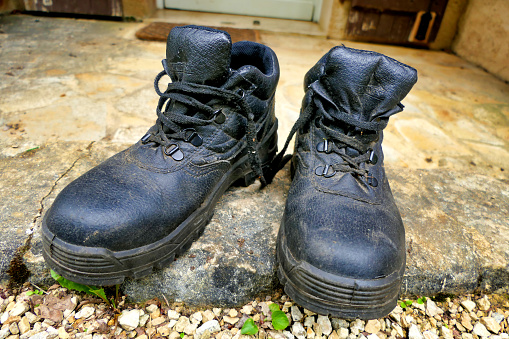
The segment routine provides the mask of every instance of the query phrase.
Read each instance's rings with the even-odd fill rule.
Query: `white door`
[[[164,7],[170,9],[177,9],[195,11],[223,13],[243,15],[267,17],[311,21],[318,21],[321,4],[321,0],[164,0]]]

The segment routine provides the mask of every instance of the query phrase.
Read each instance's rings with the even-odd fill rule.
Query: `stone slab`
[[[481,291],[507,291],[509,286],[509,220],[509,185],[507,181],[469,172],[438,170],[413,170],[401,168],[389,168],[388,175],[407,230],[407,269],[402,289],[403,295],[433,295],[439,293],[453,293]],[[122,285],[123,290],[132,300],[141,301],[164,295],[168,300],[183,301],[191,305],[240,305],[261,294],[270,293],[277,287],[275,253],[275,241],[290,180],[286,167],[276,178],[274,183],[260,191],[258,183],[247,187],[235,187],[228,190],[218,204],[215,215],[202,236],[187,252],[168,267],[140,280],[128,280]],[[1,284],[6,284],[8,277],[4,272],[17,248],[26,242],[28,230],[34,229],[30,247],[22,257],[32,275],[28,279],[36,284],[48,285],[53,282],[41,256],[39,209],[46,210],[60,190],[77,177],[124,147],[110,142],[84,143],[68,143],[49,144],[30,155],[3,159],[0,163],[5,178],[0,194],[3,201],[10,199],[11,203],[2,208],[1,232],[7,236],[0,242],[2,254]]]

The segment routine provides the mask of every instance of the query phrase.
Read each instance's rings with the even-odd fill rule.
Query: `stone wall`
[[[464,13],[460,21],[457,34],[452,46],[453,51],[459,56],[471,62],[480,66],[504,81],[509,81],[509,24],[507,20],[509,13],[509,1],[505,0],[470,0]]]

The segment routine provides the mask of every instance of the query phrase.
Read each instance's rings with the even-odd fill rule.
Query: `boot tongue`
[[[342,112],[351,114],[361,121],[371,121],[377,118],[386,118],[403,110],[400,102],[408,93],[417,80],[416,70],[391,58],[375,52],[363,51],[340,46],[331,50],[326,57],[322,59],[320,67],[310,70],[320,76],[320,80],[326,89],[332,100]]]
[[[172,81],[177,82],[187,82],[215,86],[219,86],[223,84],[228,76],[229,72],[231,57],[231,39],[228,33],[204,27],[194,26],[184,26],[173,28],[168,36],[166,55]]]

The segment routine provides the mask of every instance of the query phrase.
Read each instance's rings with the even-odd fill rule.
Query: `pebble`
[[[180,318],[180,313],[179,313],[174,310],[169,310],[171,311],[168,311],[167,315],[169,319],[179,320],[178,319]]]
[[[341,327],[337,332],[339,339],[345,339],[347,338],[349,334],[349,330],[347,328],[343,327]]]
[[[489,337],[490,335],[490,333],[483,324],[479,323],[478,323],[473,327],[473,331],[472,333],[480,337]]]
[[[461,302],[461,304],[468,312],[472,312],[473,310],[476,306],[475,302],[474,302],[470,300],[465,300]]]
[[[485,296],[477,300],[477,304],[479,309],[482,311],[488,311],[491,306],[491,305],[490,301],[489,301],[487,296],[485,294]]]
[[[498,322],[494,318],[490,317],[485,317],[481,318],[481,323],[484,324],[487,329],[488,330],[493,333],[497,334],[500,332],[501,328],[501,327]]]
[[[352,334],[357,335],[364,331],[365,325],[364,321],[357,319],[351,323],[350,326],[350,330]]]
[[[304,323],[304,327],[312,327],[315,322],[315,318],[313,316],[309,316],[305,318]]]
[[[217,320],[212,320],[205,322],[205,323],[196,329],[196,335],[200,337],[204,334],[205,331],[207,331],[211,334],[213,333],[220,332],[221,328]]]
[[[16,303],[14,307],[9,311],[9,316],[12,317],[21,316],[25,314],[30,308],[28,304],[25,302],[18,302],[20,303]]]
[[[95,307],[85,306],[78,312],[74,315],[75,320],[76,319],[80,319],[82,318],[87,319],[95,314]]]
[[[332,326],[328,316],[324,316],[320,315],[317,318],[317,323],[321,328],[321,330],[322,334],[327,336],[331,334],[333,329],[332,330]]]
[[[239,321],[240,319],[236,317],[224,316],[223,319],[225,322],[233,325]]]
[[[7,337],[10,333],[9,328],[5,328],[0,330],[0,339],[3,339]]]
[[[426,314],[430,317],[435,317],[436,315],[443,314],[443,310],[442,310],[438,307],[434,301],[429,298],[428,298],[426,302]]]
[[[183,332],[184,330],[190,323],[189,319],[187,317],[181,316],[178,320],[174,327],[174,329],[178,332]]]
[[[365,326],[365,331],[371,334],[375,334],[379,332],[381,329],[381,325],[379,321],[375,319],[376,320],[368,320]]]
[[[440,337],[437,334],[429,330],[427,330],[423,332],[422,335],[424,338],[425,339],[437,339]]]
[[[253,311],[253,306],[251,305],[246,305],[241,309],[241,313],[248,315],[250,315]]]
[[[151,325],[155,327],[159,326],[160,325],[166,321],[164,317],[159,317],[157,318],[156,318],[151,321]]]
[[[443,325],[440,329],[440,334],[446,339],[454,339],[453,334],[450,329],[444,326]]]
[[[202,312],[194,312],[190,317],[190,322],[194,324],[198,324],[199,325],[202,321],[203,317],[201,313]]]
[[[413,324],[412,324],[409,329],[408,335],[408,339],[422,339],[424,338],[417,325]]]
[[[131,331],[138,327],[140,318],[140,311],[136,309],[128,311],[123,311],[121,315],[119,316],[118,321],[120,326],[124,329],[128,331]]]
[[[348,321],[343,319],[337,318],[332,318],[331,321],[332,325],[335,330],[337,330],[341,328],[346,328],[348,329],[350,325]]]
[[[298,322],[294,322],[292,326],[292,334],[299,339],[303,339],[306,338],[306,331],[303,326],[302,323]]]
[[[303,315],[300,310],[299,307],[294,305],[293,307],[292,305],[290,309],[291,313],[292,319],[294,322],[298,322],[302,320],[303,319]]]

